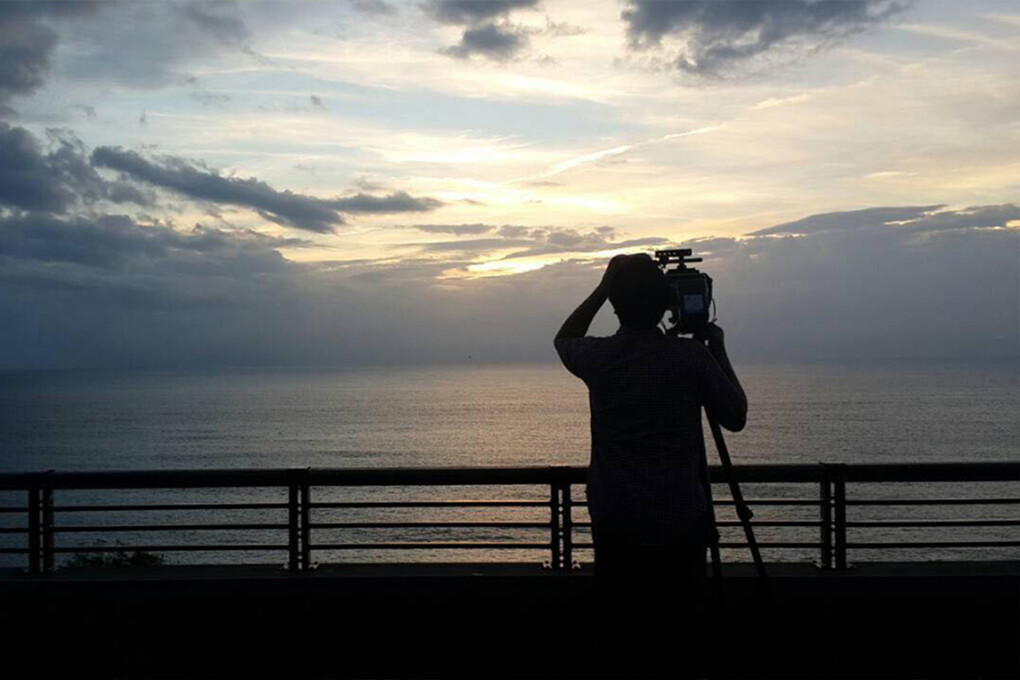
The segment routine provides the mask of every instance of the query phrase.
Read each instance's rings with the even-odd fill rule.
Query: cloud
[[[539,0],[487,0],[483,1],[469,0],[433,0],[424,5],[427,12],[439,23],[457,25],[467,25],[481,23],[508,16],[512,11],[520,9],[535,9],[539,5]]]
[[[1014,204],[1001,204],[1003,205],[970,207],[962,210],[942,210],[919,215],[915,218],[894,225],[899,231],[918,233],[978,229],[1000,228],[1020,222],[1020,207]]]
[[[197,102],[205,106],[222,106],[232,102],[232,96],[222,93],[216,93],[203,90],[195,90],[190,93],[191,98]]]
[[[886,230],[893,229],[901,233],[914,233],[983,228],[1003,227],[1013,221],[1020,220],[1020,208],[1012,204],[974,207],[963,210],[949,210],[943,205],[935,205],[908,207],[875,208],[818,215],[752,232],[753,236],[782,235],[803,235],[842,230],[878,229]]]
[[[343,224],[343,218],[338,214],[337,209],[326,204],[320,199],[287,191],[278,191],[256,178],[243,179],[223,176],[214,170],[207,169],[180,158],[168,156],[157,162],[148,161],[136,152],[114,147],[97,147],[91,157],[93,165],[117,171],[137,181],[144,182],[197,200],[234,205],[253,209],[265,218],[279,224],[315,232],[332,232],[335,226]]]
[[[527,49],[530,43],[526,30],[511,24],[487,24],[466,29],[459,44],[439,50],[443,54],[460,59],[467,59],[474,56],[481,56],[497,62],[505,62],[514,58]]]
[[[477,223],[472,224],[444,225],[414,225],[412,228],[428,233],[447,233],[459,236],[470,235],[476,235],[493,231],[496,228],[492,225]]]
[[[664,244],[668,240],[660,237],[650,237],[627,240],[616,240],[617,234],[613,228],[606,226],[597,227],[586,232],[571,228],[549,227],[530,227],[519,225],[505,225],[468,224],[464,225],[417,225],[413,227],[427,233],[451,233],[459,236],[495,233],[496,237],[432,242],[423,244],[404,244],[414,246],[427,253],[448,252],[479,255],[511,249],[515,250],[499,259],[505,260],[549,254],[568,253],[586,253]]]
[[[519,238],[531,234],[534,228],[517,225],[504,225],[498,228],[499,235],[508,238]]]
[[[353,196],[325,201],[326,205],[345,213],[352,214],[380,214],[428,212],[440,207],[444,204],[437,199],[429,197],[415,197],[403,191],[398,191],[382,196],[373,196],[368,194],[360,193]]]
[[[123,274],[126,265],[137,271],[158,269],[161,261],[176,259],[191,272],[202,271],[210,274],[224,275],[223,262],[225,257],[253,259],[264,263],[255,269],[283,267],[286,263],[275,249],[279,247],[303,245],[301,240],[273,238],[251,231],[225,231],[198,225],[189,233],[179,232],[168,226],[140,226],[125,215],[102,215],[95,217],[64,217],[35,213],[24,213],[0,219],[0,257],[19,262],[31,261],[51,265],[84,265],[94,269],[108,270],[115,274]],[[208,259],[203,263],[196,256]]]
[[[822,49],[875,26],[906,9],[908,0],[838,0],[818,2],[810,0],[629,0],[628,7],[620,14],[625,23],[629,45],[632,50],[663,50],[674,67],[688,73],[701,76],[721,76],[766,57],[788,57]],[[675,44],[666,49],[663,41],[668,38],[675,39]]]
[[[206,67],[217,58],[231,56],[234,60],[243,59],[265,61],[251,47],[252,32],[245,18],[248,8],[245,3],[228,1],[206,2],[191,1],[170,3],[130,2],[114,3],[116,11],[104,12],[100,20],[79,22],[73,32],[61,32],[61,40],[75,56],[57,63],[58,73],[72,79],[93,79],[99,74],[104,80],[135,88],[146,89],[162,87],[171,83],[187,81],[189,67],[201,60]]]
[[[354,9],[364,14],[383,16],[391,16],[396,14],[396,8],[389,3],[382,0],[354,0],[353,5]]]
[[[443,241],[421,244],[409,244],[418,247],[421,252],[449,252],[482,254],[513,247],[530,245],[531,241],[527,239],[499,238],[479,238],[450,241]]]
[[[179,8],[180,14],[197,30],[208,35],[217,42],[233,46],[243,46],[244,42],[250,38],[250,32],[245,23],[233,12],[232,3],[191,2]]]
[[[229,363],[232,344],[237,356],[250,356],[253,339],[275,335],[281,343],[283,332],[256,319],[265,314],[277,324],[288,305],[300,300],[300,266],[285,260],[275,248],[294,243],[245,231],[226,231],[198,226],[186,233],[164,226],[142,226],[124,216],[58,218],[50,215],[24,214],[0,218],[0,315],[15,322],[0,326],[0,350],[15,353],[0,360],[5,366],[27,365],[130,366],[190,363],[195,357]]]
[[[871,208],[852,211],[835,212],[817,215],[751,232],[751,235],[759,236],[783,234],[807,234],[835,230],[845,230],[856,229],[905,220],[912,220],[945,207],[941,205],[894,207]]]
[[[439,50],[440,53],[458,59],[468,59],[477,55],[500,63],[514,59],[530,46],[529,30],[505,20],[512,11],[523,9],[531,10],[538,7],[538,0],[489,0],[482,2],[470,0],[433,0],[424,5],[425,11],[441,24],[466,26],[459,43]]]
[[[0,116],[14,112],[9,105],[12,98],[31,94],[40,88],[55,67],[64,75],[92,80],[98,76],[135,87],[158,87],[181,78],[180,68],[194,60],[231,52],[237,52],[257,57],[247,43],[251,34],[235,2],[177,2],[173,3],[117,2],[98,0],[0,2]],[[59,60],[58,44],[69,43],[72,57]],[[103,12],[107,7],[115,7],[117,12]],[[139,123],[145,124],[144,113]]]
[[[647,237],[617,241],[611,240],[612,234],[607,235],[594,231],[587,234],[583,234],[569,229],[553,232],[532,239],[537,242],[526,249],[507,254],[503,259],[511,259],[561,253],[587,253],[608,250],[616,250],[665,245],[670,241],[663,237]]]
[[[91,166],[83,144],[70,131],[55,129],[48,130],[49,151],[44,151],[41,142],[26,129],[0,122],[0,206],[33,211],[63,212],[79,202],[89,204],[104,200],[116,203],[132,203],[150,207],[154,202],[154,197],[126,183],[105,181]]]
[[[423,212],[438,208],[442,203],[435,199],[414,197],[403,191],[380,197],[363,194],[330,200],[274,189],[264,181],[223,176],[216,171],[179,157],[165,156],[156,161],[146,159],[136,152],[116,147],[97,147],[91,155],[93,165],[119,172],[133,179],[197,200],[250,208],[274,223],[314,232],[329,233],[344,222],[341,212],[353,214],[374,213]]]
[[[52,21],[79,17],[90,13],[107,3],[89,2],[6,2],[0,3],[0,115],[13,113],[8,104],[13,97],[31,94],[43,84],[51,69],[53,53],[59,41],[58,33],[51,27],[43,24],[42,20]]]
[[[13,96],[29,94],[40,87],[51,66],[51,56],[57,42],[57,34],[50,28],[34,24],[29,24],[16,30],[12,24],[6,22],[0,25],[0,106],[7,107],[7,103]]]
[[[726,337],[740,338],[738,355],[797,360],[892,358],[959,358],[972,359],[1020,357],[1020,229],[1007,226],[1019,217],[1016,205],[946,210],[924,205],[915,209],[895,208],[888,215],[872,210],[872,220],[865,219],[866,211],[811,216],[797,222],[825,228],[796,228],[797,237],[773,228],[755,232],[771,234],[693,246],[699,251],[715,250],[701,267],[712,274]]]
[[[545,33],[554,37],[571,37],[587,33],[587,29],[583,27],[571,24],[568,22],[555,22],[547,17]]]
[[[76,110],[80,111],[85,115],[87,119],[91,120],[95,120],[97,117],[97,113],[96,109],[92,106],[86,105],[73,105],[72,108]]]

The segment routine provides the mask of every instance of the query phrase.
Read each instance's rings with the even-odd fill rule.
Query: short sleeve
[[[587,337],[576,337],[558,338],[553,342],[563,364],[567,370],[582,380],[587,381],[591,375],[597,360],[597,354],[598,338]]]

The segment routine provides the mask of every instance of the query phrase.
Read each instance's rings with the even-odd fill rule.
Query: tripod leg
[[[719,456],[727,478],[738,516],[743,526],[758,576],[763,578],[767,575],[757,542],[750,521],[753,514],[745,503],[738,483],[733,475],[731,459],[720,427],[712,417],[708,415],[709,424],[714,438]]]
[[[718,581],[722,578],[721,567],[721,559],[718,541],[717,540],[711,544],[710,549],[712,564],[712,576],[714,580]]]

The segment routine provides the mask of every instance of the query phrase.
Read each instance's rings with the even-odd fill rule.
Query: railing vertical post
[[[53,488],[47,484],[41,491],[41,543],[42,573],[52,572],[54,567],[54,534],[53,530],[54,520],[54,513]]]
[[[551,567],[554,571],[562,569],[561,538],[560,492],[560,488],[558,483],[554,477],[550,484],[550,527]]]
[[[288,559],[287,568],[292,571],[298,570],[300,566],[300,493],[299,485],[292,474],[288,484]]]
[[[847,569],[847,550],[846,499],[845,480],[840,470],[840,474],[834,481],[834,502],[835,560],[835,569]]]
[[[562,487],[563,499],[562,507],[563,513],[562,526],[563,548],[563,561],[564,569],[570,570],[573,566],[572,547],[572,507],[571,486],[569,482],[564,482]]]
[[[40,574],[42,565],[40,525],[40,491],[38,486],[33,483],[28,490],[28,562],[28,569],[30,574]]]
[[[820,486],[820,521],[821,525],[820,548],[820,566],[824,569],[831,569],[833,565],[833,537],[832,514],[832,488],[827,467],[823,467],[824,474]]]
[[[310,546],[311,542],[310,509],[310,487],[307,478],[306,474],[300,488],[300,557],[299,561],[301,570],[307,570],[311,568],[311,550]]]

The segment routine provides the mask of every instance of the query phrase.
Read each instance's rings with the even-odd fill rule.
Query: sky
[[[611,255],[677,245],[693,247],[714,279],[719,316],[735,361],[1020,359],[1020,2],[943,2],[923,0],[489,0],[351,0],[344,2],[125,2],[0,2],[0,368],[162,368],[239,365],[316,365],[555,361],[551,340],[563,318],[593,289]],[[609,308],[600,313],[592,332],[609,335],[617,325]]]

